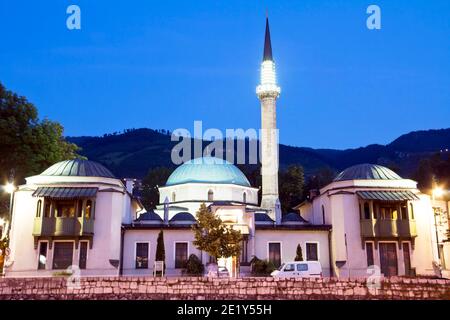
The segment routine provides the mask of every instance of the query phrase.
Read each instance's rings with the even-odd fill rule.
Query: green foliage
[[[200,260],[195,254],[191,254],[186,262],[185,267],[183,272],[188,275],[197,276],[203,275],[204,270],[204,266]]]
[[[320,189],[333,181],[334,177],[336,176],[336,172],[331,169],[328,167],[324,167],[318,170],[308,178],[304,189],[304,198],[305,198],[309,195],[309,191],[315,189]]]
[[[432,188],[436,185],[445,186],[450,186],[450,157],[447,152],[446,156],[436,153],[431,156],[427,158],[421,160],[413,176],[414,180],[416,180],[420,189],[424,192],[430,193]]]
[[[300,244],[298,244],[296,251],[296,256],[294,260],[295,261],[301,261],[305,260],[303,258],[302,248]]]
[[[198,249],[206,252],[211,256],[217,259],[223,257],[232,257],[240,255],[240,242],[243,240],[240,231],[234,230],[222,222],[220,218],[207,209],[206,205],[202,203],[197,213],[197,223],[192,226],[195,238],[194,244]]]
[[[165,261],[165,252],[164,239],[163,230],[160,230],[160,231],[157,238],[157,243],[156,252],[155,261],[164,261],[164,270],[166,266]]]
[[[147,175],[143,180],[142,184],[143,186],[142,193],[142,197],[141,199],[144,206],[147,210],[154,209],[159,202],[159,197],[158,186],[164,185],[169,177],[173,170],[165,167],[158,167],[156,168],[150,169]]]
[[[251,272],[253,276],[268,276],[276,269],[273,263],[267,260],[264,260],[258,259],[255,255],[250,262],[251,264]]]
[[[0,178],[1,184],[8,180],[13,174],[15,184],[19,184],[23,183],[24,178],[28,176],[38,174],[56,162],[77,157],[76,153],[79,148],[74,144],[67,142],[63,136],[63,128],[59,123],[51,121],[47,119],[39,120],[36,107],[25,98],[9,91],[0,83],[0,155]],[[5,213],[7,206],[7,201],[2,196],[2,205],[0,205],[0,215]]]
[[[301,202],[303,194],[304,184],[304,174],[303,167],[299,165],[290,165],[287,170],[279,172],[279,197],[281,204],[283,213],[290,212],[294,206]]]

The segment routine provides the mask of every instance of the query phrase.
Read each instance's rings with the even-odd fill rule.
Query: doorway
[[[381,273],[386,277],[398,275],[398,268],[397,249],[395,243],[379,243],[380,255]]]

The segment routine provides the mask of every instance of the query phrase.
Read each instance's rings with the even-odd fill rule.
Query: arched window
[[[175,202],[176,200],[176,196],[175,192],[172,192],[171,199],[172,197],[172,202]]]
[[[36,217],[40,217],[41,215],[42,200],[38,200],[37,205],[36,213]]]
[[[370,219],[370,207],[368,202],[365,202],[364,205],[364,219]]]
[[[213,201],[214,199],[214,194],[212,190],[209,190],[208,193],[208,201]]]
[[[414,216],[414,210],[413,205],[414,204],[410,203],[410,217],[413,221],[415,219]]]
[[[322,219],[324,225],[325,223],[325,210],[323,204],[321,208],[322,208]]]
[[[243,203],[246,203],[247,201],[247,196],[246,192],[243,192]]]
[[[93,204],[91,200],[87,200],[86,204],[85,213],[85,217],[86,219],[90,219],[92,217],[93,211]]]

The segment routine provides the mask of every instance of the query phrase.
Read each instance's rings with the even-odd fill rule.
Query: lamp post
[[[9,215],[8,220],[8,226],[5,235],[0,238],[4,243],[3,247],[1,251],[1,259],[2,263],[0,266],[0,275],[3,275],[4,271],[4,264],[6,255],[7,247],[7,242],[9,242],[9,233],[11,228],[12,216],[12,209],[14,193],[16,187],[15,186],[12,182],[8,182],[7,184],[3,186],[4,191],[10,194]],[[2,219],[3,221],[2,225],[4,225],[4,220]],[[3,234],[3,229],[2,232]]]
[[[439,242],[439,236],[437,220],[437,215],[439,215],[439,208],[437,208],[433,207],[434,220],[436,237],[437,255],[440,262],[441,260],[441,256]],[[441,197],[443,194],[443,189],[440,187],[435,187],[432,191],[432,200],[435,201],[436,199],[436,197]]]

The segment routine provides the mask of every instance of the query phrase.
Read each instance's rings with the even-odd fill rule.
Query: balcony
[[[361,231],[361,236],[364,238],[413,238],[417,236],[416,225],[415,220],[403,220],[387,219],[383,220],[377,219],[360,219]]]
[[[62,236],[67,237],[67,236],[71,237],[84,236],[92,236],[94,232],[94,223],[93,219],[88,219],[80,217],[64,217],[66,218],[58,217],[36,217],[34,222],[33,231],[33,236],[54,237]]]

